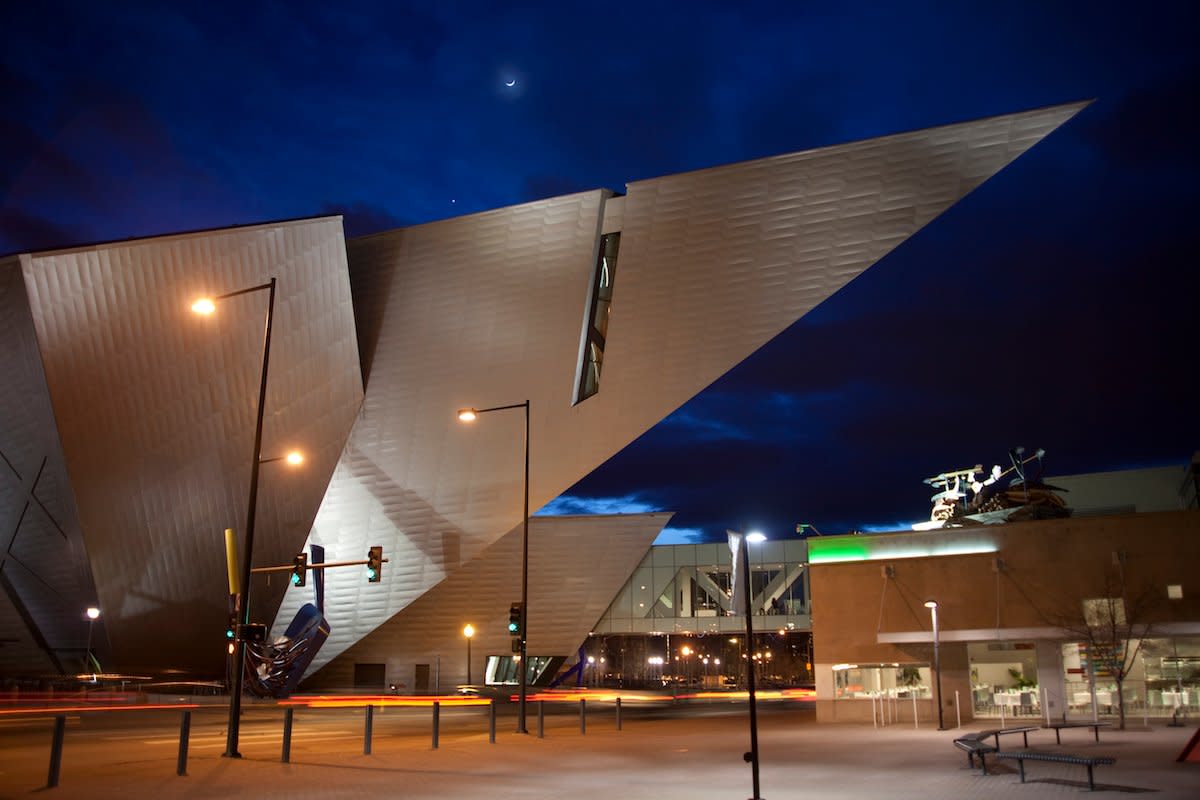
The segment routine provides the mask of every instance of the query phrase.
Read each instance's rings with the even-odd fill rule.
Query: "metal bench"
[[[995,753],[999,749],[974,735],[968,735],[954,740],[954,745],[967,753],[969,768],[975,768],[974,758],[977,754],[984,775],[988,774],[985,757],[989,753]]]
[[[1112,757],[1096,756],[1083,756],[1059,753],[1051,753],[1029,750],[1017,752],[997,752],[995,757],[1003,759],[1016,759],[1018,763],[1021,783],[1025,782],[1024,760],[1029,760],[1082,765],[1087,767],[1089,792],[1095,790],[1093,770],[1096,765],[1109,765],[1114,764],[1116,759]]]
[[[1099,727],[1109,727],[1110,723],[1105,721],[1085,722],[1068,722],[1065,721],[1046,724],[1042,727],[1054,729],[1056,737],[1056,744],[1061,744],[1060,731],[1066,728],[1092,728],[1094,731],[1095,741],[1099,742]]]
[[[1028,749],[1028,733],[1040,730],[1040,726],[1021,726],[1017,727],[1012,727],[984,730],[973,735],[980,739],[985,739],[993,736],[996,749],[1000,748],[1000,736],[1008,734],[1022,733],[1024,741],[1024,746]]]

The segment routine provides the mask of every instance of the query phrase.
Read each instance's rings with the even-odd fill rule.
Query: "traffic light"
[[[369,549],[367,561],[367,576],[369,582],[380,582],[381,578],[382,562],[382,546],[373,546]]]
[[[524,628],[523,611],[523,606],[519,603],[514,603],[510,605],[508,628],[510,635],[518,638],[522,636]]]
[[[295,586],[302,587],[306,585],[307,560],[308,557],[306,553],[299,553],[294,558],[294,563],[291,574],[291,583]]]

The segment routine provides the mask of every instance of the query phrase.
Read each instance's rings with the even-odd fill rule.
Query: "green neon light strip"
[[[862,536],[851,539],[809,539],[809,562],[813,564],[944,556],[992,553],[998,550],[993,542],[948,542],[940,543],[926,542],[918,543],[888,541],[883,537]]]
[[[836,562],[870,560],[870,549],[865,541],[859,539],[838,541],[834,540],[824,541],[817,539],[809,539],[809,563],[829,563]]]

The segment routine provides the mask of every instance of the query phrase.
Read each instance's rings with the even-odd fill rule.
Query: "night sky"
[[[1014,445],[1046,448],[1048,475],[1184,463],[1200,445],[1198,206],[1200,127],[1199,19],[1193,3],[916,3],[544,3],[5,3],[0,15],[0,253],[338,212],[351,236],[597,187],[621,191],[627,181],[1093,97],[1080,115],[551,505],[557,512],[675,510],[673,541],[721,535],[725,527],[760,527],[773,536],[790,536],[801,521],[828,533],[926,519],[930,491],[920,480],[945,469],[1003,462]]]

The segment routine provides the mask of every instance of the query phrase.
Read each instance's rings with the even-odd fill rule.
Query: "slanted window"
[[[593,282],[586,334],[582,356],[582,367],[577,402],[584,400],[598,391],[607,333],[619,244],[620,232],[613,232],[601,236],[599,251]]]

